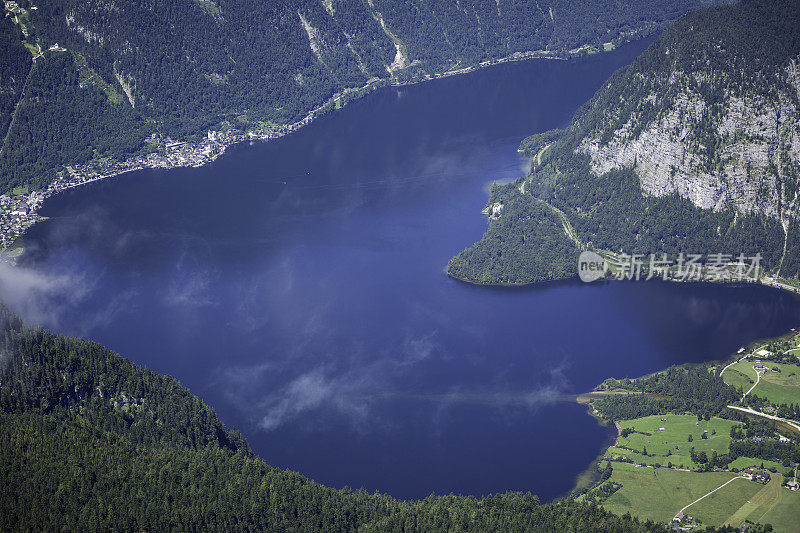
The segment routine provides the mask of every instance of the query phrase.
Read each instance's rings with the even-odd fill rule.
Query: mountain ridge
[[[528,194],[565,214],[586,248],[629,254],[727,254],[732,256],[760,254],[765,271],[788,278],[797,278],[799,267],[800,220],[798,216],[798,180],[800,176],[800,86],[796,65],[800,55],[800,6],[789,1],[744,0],[736,5],[711,7],[682,16],[630,65],[620,69],[576,114],[566,129],[537,134],[523,141],[521,151],[535,157],[528,177],[500,191],[506,202],[520,202]],[[499,221],[491,221],[483,239],[451,260],[447,271],[455,277],[486,283],[532,282],[546,279],[532,262],[520,258],[552,253],[552,246],[529,241],[523,246],[507,246],[521,235],[503,228]],[[566,278],[575,275],[579,246],[557,258]],[[491,242],[504,242],[507,249],[499,255]],[[567,243],[566,235],[549,237]]]

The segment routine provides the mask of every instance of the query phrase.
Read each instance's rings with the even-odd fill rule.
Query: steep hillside
[[[145,138],[155,131],[182,140],[210,129],[263,130],[294,122],[341,92],[383,82],[412,80],[526,52],[553,55],[601,49],[604,43],[615,43],[659,30],[686,11],[717,2],[713,0],[647,0],[602,2],[595,0],[287,0],[264,2],[249,0],[171,0],[167,2],[144,2],[133,0],[19,0],[14,9],[6,7],[6,25],[15,20],[37,61],[63,52],[49,49],[58,43],[75,61],[60,60],[64,79],[81,78],[46,102],[58,112],[46,126],[25,115],[18,116],[0,160],[0,191],[27,184],[40,188],[53,178],[53,167],[146,149]],[[96,132],[104,132],[110,139],[123,138],[120,144],[100,142]],[[7,38],[2,44],[4,55],[20,45]],[[0,75],[0,79],[20,79],[14,67]],[[86,99],[95,99],[96,108],[86,110]],[[80,135],[70,131],[77,120]],[[98,90],[110,97],[105,101],[98,97]],[[125,115],[122,127],[114,115]],[[128,127],[143,121],[148,127]]]
[[[659,197],[676,193],[704,209],[734,208],[742,213],[760,214],[786,221],[797,216],[798,179],[800,175],[800,75],[797,64],[800,59],[800,6],[795,2],[744,2],[740,6],[709,9],[702,16],[686,17],[677,22],[644,56],[602,90],[586,113],[577,119],[573,127],[583,135],[577,151],[591,155],[591,171],[599,176],[612,169],[633,169],[647,194]]]
[[[800,175],[800,77],[796,66],[800,57],[800,4],[792,1],[745,0],[737,5],[707,8],[681,17],[631,65],[618,71],[579,112],[566,130],[536,135],[526,140],[520,149],[534,157],[531,175],[525,180],[524,191],[566,214],[582,246],[631,254],[692,253],[762,254],[764,267],[783,276],[796,277],[799,269],[798,182]],[[469,249],[451,266],[469,261],[478,265],[486,252]],[[561,262],[576,262],[577,251]]]
[[[0,20],[0,48],[3,52],[0,56],[0,104],[0,134],[4,138],[8,132],[12,116],[16,105],[20,99],[27,75],[30,69],[30,55],[23,45],[24,37],[19,27],[13,23],[11,18],[6,17]]]

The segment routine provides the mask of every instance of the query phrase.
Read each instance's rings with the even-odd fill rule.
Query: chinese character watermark
[[[762,273],[761,264],[762,257],[760,253],[750,256],[743,253],[736,255],[726,253],[694,254],[681,253],[671,258],[668,254],[631,255],[623,253],[610,254],[606,257],[592,251],[585,251],[580,254],[578,265],[578,275],[583,282],[590,282],[607,277],[618,280],[646,280],[657,279],[675,281],[704,281],[747,282],[757,281]]]

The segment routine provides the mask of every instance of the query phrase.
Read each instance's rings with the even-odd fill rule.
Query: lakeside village
[[[83,165],[66,167],[44,191],[33,191],[26,194],[0,195],[0,250],[8,250],[25,231],[37,222],[44,219],[37,213],[45,199],[71,188],[127,172],[149,168],[199,167],[216,159],[230,146],[243,141],[265,141],[279,138],[290,133],[311,122],[321,110],[316,110],[303,119],[293,124],[271,128],[263,132],[250,131],[245,133],[230,129],[226,131],[209,131],[204,139],[198,142],[183,142],[153,134],[147,141],[154,147],[154,151],[146,155],[132,157],[122,161],[110,160],[92,161]]]

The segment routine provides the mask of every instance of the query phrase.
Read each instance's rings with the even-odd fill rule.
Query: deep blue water
[[[412,87],[383,89],[278,142],[234,147],[218,161],[204,168],[140,171],[73,190],[48,201],[43,212],[52,219],[35,227],[26,238],[27,253],[17,269],[1,271],[0,295],[27,319],[61,332],[90,337],[159,372],[172,374],[215,408],[226,424],[240,428],[256,451],[273,465],[291,468],[325,484],[381,490],[403,498],[451,492],[479,495],[505,490],[531,490],[547,500],[566,492],[611,436],[581,406],[558,400],[563,394],[587,391],[607,377],[639,376],[674,363],[722,358],[756,337],[781,333],[800,322],[800,306],[795,298],[769,288],[645,283],[582,284],[570,281],[513,290],[469,286],[447,278],[442,271],[450,257],[479,238],[487,223],[481,212],[491,180],[519,177],[528,165],[515,151],[524,135],[563,125],[615,69],[631,61],[647,43],[635,43],[615,52],[584,60],[516,63]]]

